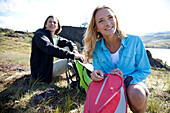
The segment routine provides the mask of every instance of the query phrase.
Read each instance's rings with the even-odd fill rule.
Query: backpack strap
[[[68,76],[69,72],[68,74],[68,64],[69,66],[68,62],[69,64],[69,59],[67,59],[66,72],[67,85],[67,90],[69,91],[71,87],[70,86],[69,78]],[[71,75],[69,75],[69,76],[70,76]]]
[[[78,94],[79,92],[79,87],[78,89],[79,83],[78,81],[79,79],[77,75],[78,73],[75,66],[75,61],[73,60],[67,59],[66,72],[67,86],[67,91],[69,92],[71,88],[72,86],[72,88],[76,88],[77,90],[77,91],[74,95],[74,96]],[[70,70],[73,69],[74,69],[76,73],[72,75],[70,74],[69,70]],[[75,77],[76,75],[76,81],[73,81],[72,78]],[[70,66],[72,68],[69,69]],[[70,82],[71,80],[71,84]]]
[[[83,80],[87,87],[88,85],[85,80],[84,77],[84,76],[83,72],[85,68],[84,67],[83,65],[82,72],[82,76]]]

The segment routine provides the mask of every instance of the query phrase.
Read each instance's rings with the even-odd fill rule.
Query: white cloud
[[[2,22],[1,27],[8,28],[15,28],[15,26],[16,28],[15,23],[12,23],[17,21],[13,16],[9,16],[5,17],[4,16],[0,16],[0,22],[1,24]]]
[[[169,19],[170,21],[170,9],[168,5],[167,4],[167,0],[111,0],[1,0],[0,3],[1,4],[0,11],[0,27],[8,27],[15,30],[23,30],[34,31],[39,28],[43,27],[44,22],[46,18],[46,17],[52,14],[56,15],[59,19],[62,25],[80,26],[83,22],[87,21],[89,22],[93,11],[95,7],[99,4],[103,4],[107,5],[115,10],[119,20],[119,23],[121,27],[125,32],[138,35],[143,34],[149,32],[165,31],[170,30],[169,28],[170,24]]]
[[[170,11],[166,5],[164,0],[140,0],[142,1],[136,0],[130,0],[122,2],[125,5],[118,5],[123,7],[124,8],[119,7],[117,11],[118,11],[119,22],[124,31],[133,34],[142,35],[146,33],[152,32],[167,31],[169,30],[170,32],[170,22],[167,20],[170,20]],[[132,3],[134,4],[129,4]]]
[[[2,0],[1,2],[0,0],[1,5],[0,12],[9,12],[7,11],[14,12],[24,12],[26,9],[29,3],[27,0]]]

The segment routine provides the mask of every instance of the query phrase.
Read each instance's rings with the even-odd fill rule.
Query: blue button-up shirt
[[[141,39],[137,36],[132,35],[128,35],[126,38],[122,39],[121,40],[121,46],[119,52],[119,60],[117,63],[117,65],[113,65],[111,59],[111,54],[104,44],[104,38],[96,42],[96,46],[94,51],[93,52],[93,62],[94,70],[97,69],[99,69],[105,74],[109,73],[112,70],[116,68],[118,68],[122,71],[124,79],[125,78],[129,75],[134,77],[131,83],[143,82],[147,79],[146,78],[150,73],[150,64],[147,56],[146,51],[143,44]]]

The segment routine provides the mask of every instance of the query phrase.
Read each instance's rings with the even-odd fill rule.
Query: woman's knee
[[[53,77],[55,77],[59,75],[64,73],[66,70],[67,63],[67,59],[60,59],[56,61],[53,63]]]
[[[136,106],[141,105],[145,103],[147,98],[146,93],[143,87],[139,85],[130,85],[127,89],[127,93],[129,102],[133,105],[138,105]]]

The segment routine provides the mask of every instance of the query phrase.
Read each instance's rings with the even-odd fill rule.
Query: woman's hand
[[[85,59],[84,55],[78,53],[74,53],[74,59],[78,59],[76,60],[80,59],[83,63]]]
[[[93,73],[90,74],[93,81],[100,81],[104,78],[103,73],[101,70],[97,69],[91,72]]]
[[[117,68],[112,70],[108,73],[111,74],[117,74],[123,77],[123,73]]]
[[[75,50],[74,50],[71,52],[78,54],[79,54],[79,52]]]

